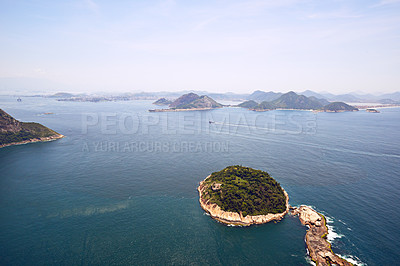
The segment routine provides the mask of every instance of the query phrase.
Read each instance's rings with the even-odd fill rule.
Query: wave
[[[326,225],[328,229],[327,241],[332,245],[332,242],[336,239],[340,238],[345,237],[345,235],[337,233],[333,224],[335,220],[334,217],[330,217],[325,214],[324,214],[326,221]],[[351,255],[343,255],[336,253],[336,255],[346,260],[354,265],[361,265],[359,266],[366,265],[366,264],[361,261],[357,256]],[[341,223],[346,225],[346,223],[345,223],[339,219],[338,221],[342,222]],[[351,228],[346,228],[349,229],[351,232]]]
[[[368,264],[363,263],[357,256],[348,255],[344,255],[336,254],[340,257],[346,260],[354,265],[362,266],[366,266]]]

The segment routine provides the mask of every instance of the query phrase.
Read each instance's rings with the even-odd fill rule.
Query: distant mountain
[[[382,99],[377,101],[380,103],[383,104],[400,104],[400,101],[398,101],[390,99]]]
[[[185,105],[178,106],[177,108],[180,109],[184,109],[203,108],[219,108],[223,106],[223,105],[218,103],[207,95],[202,95],[204,96],[201,96],[197,99],[192,102]]]
[[[275,108],[294,109],[319,109],[324,106],[318,101],[314,99],[311,99],[303,95],[299,95],[292,91],[285,94],[284,94],[277,99],[271,102]]]
[[[234,101],[246,99],[249,97],[249,94],[239,94],[228,92],[226,93],[204,93],[206,94],[210,97],[216,100],[221,100]]]
[[[323,99],[318,99],[314,97],[308,97],[303,95],[299,95],[292,91],[282,95],[278,98],[272,101],[264,101],[258,105],[254,106],[255,101],[248,101],[241,104],[239,106],[255,110],[264,110],[285,109],[301,109],[314,110],[322,108],[327,101]]]
[[[70,98],[75,96],[75,95],[70,93],[58,92],[60,93],[56,93],[47,97],[51,98]]]
[[[165,98],[161,98],[156,101],[152,103],[154,104],[157,105],[169,105],[173,102],[172,101]]]
[[[327,112],[336,112],[353,111],[358,111],[358,109],[354,107],[343,102],[333,102],[323,107],[322,110],[326,111]]]
[[[309,97],[314,97],[319,99],[323,99],[327,98],[325,96],[321,94],[310,90],[307,90],[298,94],[303,95]]]
[[[311,96],[308,98],[314,101],[317,101],[323,105],[324,106],[330,103],[329,101],[323,98],[317,98],[313,96]]]
[[[171,108],[179,108],[185,105],[189,104],[194,101],[201,97],[200,96],[194,93],[189,93],[181,96],[173,102],[170,105]]]
[[[170,107],[176,109],[183,109],[204,108],[217,108],[222,107],[222,104],[217,103],[217,102],[208,96],[206,95],[200,96],[194,93],[189,93],[184,95],[183,95],[176,100],[170,104]]]
[[[260,103],[264,101],[272,101],[278,98],[283,94],[281,93],[277,93],[270,91],[271,92],[266,92],[258,90],[256,91],[255,91],[246,99],[251,100],[258,102],[259,103]]]
[[[276,107],[273,102],[269,102],[265,101],[261,103],[260,104],[253,108],[253,110],[262,111],[272,110],[276,109]]]
[[[314,110],[322,110],[328,112],[358,111],[358,109],[343,102],[338,102],[330,103],[324,99],[319,99],[313,96],[309,97],[303,95],[299,95],[292,91],[281,96],[277,99],[272,101],[265,101],[257,105],[255,101],[246,101],[238,106],[242,107],[257,111],[262,111],[280,109],[291,109]]]
[[[379,97],[382,99],[390,99],[395,101],[400,102],[400,92],[393,92],[395,93],[384,94]]]
[[[363,100],[359,98],[358,97],[351,94],[343,94],[341,95],[337,95],[331,99],[332,101],[339,102],[362,102]]]
[[[38,123],[28,122],[21,122],[15,119],[7,113],[0,108],[0,147],[31,142],[44,141],[61,138],[64,136]]]
[[[251,109],[256,108],[254,107],[258,106],[258,103],[252,100],[248,100],[250,101],[246,101],[238,105],[240,107]]]

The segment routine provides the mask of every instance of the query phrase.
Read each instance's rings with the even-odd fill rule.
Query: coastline
[[[314,262],[318,265],[329,265],[333,264],[338,265],[349,266],[353,265],[353,264],[340,257],[333,252],[331,248],[331,244],[325,239],[328,233],[328,228],[326,224],[326,220],[324,216],[311,208],[302,204],[299,208],[291,208],[291,215],[298,215],[301,223],[309,228],[306,233],[305,241],[308,249],[308,254]]]
[[[0,145],[0,148],[3,148],[8,146],[21,145],[30,143],[43,142],[53,141],[59,139],[64,138],[65,136],[61,134],[57,134],[49,137],[36,138],[23,141],[19,142],[14,142]]]
[[[217,204],[211,203],[202,198],[202,194],[205,188],[203,185],[205,180],[212,175],[208,175],[206,179],[201,181],[197,189],[199,193],[199,201],[202,208],[208,213],[209,213],[212,218],[222,223],[230,225],[234,225],[249,226],[255,224],[262,224],[267,223],[271,221],[280,221],[289,211],[289,197],[286,191],[282,188],[284,193],[286,197],[286,209],[284,212],[275,214],[270,213],[266,215],[260,215],[254,216],[248,215],[244,217],[241,213],[223,211]]]

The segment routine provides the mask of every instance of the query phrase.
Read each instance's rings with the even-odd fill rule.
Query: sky
[[[360,92],[377,94],[400,91],[400,0],[229,0],[207,0],[187,1],[169,0],[123,1],[81,0],[60,1],[48,0],[0,0],[0,90],[46,90],[80,92],[166,91],[197,90],[216,92],[248,93],[255,90],[274,91],[299,91],[308,90],[336,93]]]

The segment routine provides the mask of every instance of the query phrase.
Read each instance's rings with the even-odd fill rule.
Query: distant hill
[[[75,96],[75,95],[70,93],[58,92],[60,93],[56,93],[47,97],[51,98],[70,98]]]
[[[299,95],[292,91],[285,94],[284,94],[277,99],[271,102],[275,108],[290,109],[319,109],[324,106],[319,101],[312,99],[309,98],[303,95]]]
[[[339,95],[336,95],[333,97],[329,99],[336,102],[363,102],[363,100],[356,96],[351,94],[343,94]]]
[[[169,105],[173,102],[165,98],[161,98],[156,101],[152,103],[154,104],[157,105]]]
[[[181,107],[191,103],[199,98],[200,98],[200,96],[194,93],[189,93],[181,96],[173,102],[170,105],[171,108],[181,108]]]
[[[0,147],[31,142],[46,141],[61,138],[64,136],[38,123],[30,122],[21,122],[15,119],[7,113],[0,108]]]
[[[400,92],[395,92],[393,93],[385,94],[380,97],[383,99],[390,99],[397,102],[400,102]]]
[[[256,107],[257,105],[258,107],[258,103],[252,100],[248,100],[250,101],[246,101],[238,105],[240,107],[251,109]]]
[[[266,92],[258,90],[256,91],[255,91],[246,99],[255,101],[259,103],[266,101],[272,101],[278,98],[283,94],[281,93],[277,93],[270,91],[271,92]]]
[[[176,109],[185,109],[204,108],[218,108],[223,106],[222,104],[218,103],[207,95],[200,96],[194,93],[189,93],[184,95],[183,95],[176,100],[170,104],[170,107]]]
[[[263,111],[272,110],[276,109],[276,107],[273,102],[269,102],[265,101],[261,103],[253,108],[253,110],[259,111]]]
[[[358,109],[342,102],[338,102],[330,103],[324,99],[319,99],[313,96],[309,97],[303,95],[299,95],[292,91],[282,95],[278,99],[271,101],[265,101],[255,106],[254,101],[247,101],[240,104],[238,106],[246,108],[257,111],[263,111],[279,109],[289,109],[312,110],[321,110],[329,112],[355,111],[359,110]]]
[[[314,101],[317,101],[323,105],[324,106],[330,103],[329,101],[323,98],[318,98],[313,96],[309,96],[309,100],[310,99]]]
[[[321,99],[327,98],[325,96],[321,94],[310,90],[306,90],[306,91],[299,93],[299,94],[309,97],[313,97]]]
[[[358,109],[354,107],[343,102],[333,102],[323,107],[322,110],[326,111],[327,112],[336,112],[353,111],[358,111]]]

